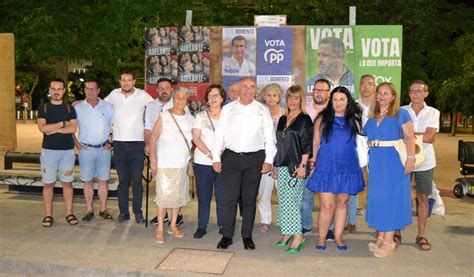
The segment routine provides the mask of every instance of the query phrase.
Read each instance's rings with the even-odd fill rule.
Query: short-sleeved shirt
[[[440,131],[439,130],[439,124],[440,112],[436,109],[425,104],[423,108],[417,116],[415,112],[412,108],[411,104],[401,107],[406,110],[407,110],[413,122],[414,128],[415,133],[425,133],[427,128],[435,128],[436,132]],[[423,143],[424,148],[425,160],[422,165],[414,171],[424,171],[429,170],[436,167],[436,161],[434,148],[432,143]]]
[[[74,108],[65,104],[56,105],[51,103],[47,103],[45,104],[41,104],[38,108],[38,118],[42,118],[46,120],[46,124],[52,124],[64,121],[76,120],[77,116]],[[43,133],[42,149],[59,150],[67,150],[74,149],[74,145],[73,134],[65,134],[57,133],[50,135]],[[44,105],[47,105],[45,114],[45,109]]]
[[[362,101],[361,99],[357,99],[356,101],[360,106],[362,109],[362,126],[365,126],[366,123],[369,118],[370,106],[370,104],[366,106]]]
[[[172,106],[173,108],[173,100],[171,99],[166,103],[164,105],[157,99],[155,100],[150,102],[146,105],[145,118],[145,129],[150,130],[152,130],[156,121],[159,117],[160,113],[163,112],[168,111]]]
[[[99,103],[94,107],[86,101],[83,101],[74,107],[76,111],[79,133],[79,137],[78,135],[79,142],[94,145],[99,145],[107,141],[110,135],[114,112],[113,106],[109,103],[99,99]]]
[[[212,148],[214,141],[214,130],[217,125],[218,121],[208,117],[205,110],[196,115],[196,117],[194,120],[192,129],[201,129],[201,139],[206,146],[210,149]],[[212,160],[208,157],[197,147],[194,154],[194,162],[198,164],[207,165],[212,165]],[[210,119],[212,121],[212,125],[211,123]]]
[[[134,88],[134,93],[126,98],[125,97],[120,88],[113,90],[104,100],[112,104],[115,110],[113,130],[113,141],[144,141],[144,113],[146,105],[153,99],[148,93],[140,89]]]

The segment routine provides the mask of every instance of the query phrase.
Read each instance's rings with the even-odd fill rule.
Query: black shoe
[[[194,234],[193,237],[198,239],[202,238],[206,233],[207,235],[207,231],[204,229],[202,229],[198,228]]]
[[[130,219],[130,215],[128,214],[119,214],[118,219],[117,219],[119,223],[122,223]]]
[[[182,225],[183,224],[184,224],[183,216],[182,214],[178,214],[176,222],[176,226],[178,227]],[[164,222],[168,221],[168,226],[170,226],[171,222],[168,218],[169,217],[165,217],[165,218]]]
[[[154,218],[150,220],[150,224],[154,225],[155,226],[159,225],[158,224],[158,220],[157,217],[154,217]]]
[[[107,210],[105,210],[101,212],[100,211],[99,216],[106,220],[112,220],[113,218],[109,213]]]
[[[309,229],[305,229],[303,226],[302,230],[302,234],[304,234],[308,232],[311,232],[312,229],[311,228]]]
[[[222,238],[218,244],[217,247],[217,249],[227,249],[228,247],[228,246],[232,245],[233,242],[231,238],[223,237]]]
[[[135,220],[137,224],[141,224],[145,223],[145,220],[142,214],[136,214],[135,216]]]
[[[92,212],[87,212],[86,214],[82,219],[82,221],[91,221],[94,217],[94,213]]]
[[[246,250],[253,250],[255,249],[255,245],[252,239],[250,238],[243,238],[243,243],[245,251]]]
[[[326,239],[328,241],[333,241],[335,237],[334,234],[333,230],[329,229],[327,234]]]

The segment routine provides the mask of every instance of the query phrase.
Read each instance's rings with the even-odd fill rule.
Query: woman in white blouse
[[[219,176],[212,168],[212,155],[211,151],[215,129],[219,119],[221,111],[221,107],[225,98],[225,92],[221,85],[217,84],[210,84],[206,90],[204,98],[209,107],[208,110],[199,112],[196,116],[192,129],[193,141],[197,147],[194,154],[194,170],[195,174],[198,199],[198,226],[193,238],[201,238],[207,233],[206,229],[209,221],[210,211],[210,207],[213,191],[214,190],[216,201],[217,224],[219,228],[219,233],[222,233],[223,215],[222,207],[223,195],[223,186]]]
[[[156,177],[156,196],[155,201],[158,207],[158,223],[155,239],[156,243],[164,243],[164,230],[163,221],[167,207],[172,210],[172,217],[168,233],[178,237],[183,237],[183,233],[176,225],[177,216],[180,208],[186,205],[190,201],[189,196],[189,178],[187,174],[187,168],[190,157],[191,138],[192,116],[184,111],[188,100],[188,89],[184,87],[179,87],[174,90],[172,95],[173,103],[173,107],[166,112],[161,113],[153,128],[150,141],[150,163],[152,171],[152,175]]]

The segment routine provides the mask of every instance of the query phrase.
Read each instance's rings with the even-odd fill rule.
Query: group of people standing
[[[377,231],[377,241],[369,243],[369,249],[377,257],[390,256],[401,241],[401,233],[395,233],[411,223],[410,175],[414,171],[418,203],[418,234],[416,242],[423,251],[432,247],[424,236],[435,161],[432,144],[438,127],[439,112],[423,103],[428,94],[428,86],[420,80],[410,84],[410,104],[401,108],[395,87],[390,83],[375,84],[374,76],[362,75],[360,82],[361,99],[355,101],[347,88],[341,86],[333,88],[326,79],[315,80],[312,103],[306,105],[304,88],[295,84],[284,93],[278,84],[264,86],[261,95],[262,103],[256,100],[256,84],[252,78],[244,77],[239,82],[238,98],[225,104],[226,93],[221,85],[211,83],[204,94],[208,109],[192,116],[187,108],[188,88],[178,87],[173,90],[168,79],[163,78],[157,81],[158,98],[154,100],[144,91],[134,87],[135,81],[132,73],[124,72],[120,79],[121,88],[114,90],[103,100],[98,98],[99,89],[96,82],[85,82],[86,99],[73,107],[64,104],[64,82],[58,79],[50,83],[51,102],[39,108],[38,126],[44,137],[41,159],[44,188],[45,217],[42,226],[52,227],[52,189],[59,169],[66,206],[67,221],[72,225],[79,223],[72,210],[72,186],[74,162],[74,143],[78,149],[81,174],[87,206],[86,222],[94,218],[92,179],[97,176],[99,182],[100,216],[112,220],[106,206],[111,150],[113,144],[113,159],[119,179],[118,193],[120,213],[117,220],[122,223],[130,219],[128,204],[129,184],[133,186],[133,212],[137,223],[143,223],[141,178],[145,155],[149,155],[152,173],[156,181],[157,227],[155,239],[157,243],[165,243],[165,222],[169,221],[168,233],[178,238],[184,235],[179,226],[183,221],[179,210],[189,202],[189,170],[195,174],[198,199],[198,224],[193,237],[198,239],[206,235],[209,222],[211,201],[214,192],[216,202],[217,226],[222,237],[216,248],[226,249],[232,244],[238,207],[242,218],[241,238],[245,249],[256,249],[252,236],[257,206],[257,196],[262,225],[257,229],[264,234],[272,225],[271,199],[273,188],[278,190],[278,223],[283,237],[275,244],[289,253],[299,252],[305,245],[304,233],[311,231],[314,193],[319,193],[320,209],[317,223],[319,234],[315,249],[325,251],[328,234],[332,232],[337,250],[349,248],[343,239],[344,231],[354,232],[357,207],[357,194],[364,190],[365,184],[357,144],[363,142],[368,144],[368,193],[366,218],[369,226]],[[427,158],[423,166],[415,170],[415,136],[423,136],[424,148]],[[401,139],[406,141],[407,160],[403,165],[392,143]],[[166,214],[167,209],[171,209],[171,218]],[[284,109],[280,108],[280,101],[284,101]],[[75,136],[77,125],[80,135]],[[109,138],[110,127],[113,131]]]

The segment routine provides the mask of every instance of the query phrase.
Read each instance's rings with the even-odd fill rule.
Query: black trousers
[[[142,201],[143,197],[142,174],[144,167],[144,161],[145,157],[144,152],[144,142],[142,141],[127,142],[121,141],[114,141],[113,156],[114,164],[119,178],[118,193],[119,210],[121,214],[128,215],[129,213],[129,187],[132,182],[133,200],[133,212],[135,215],[142,214]]]
[[[233,238],[236,220],[237,204],[241,196],[242,227],[241,232],[242,238],[252,238],[252,232],[254,224],[256,209],[256,199],[259,187],[261,176],[261,168],[265,158],[265,153],[263,150],[251,153],[243,154],[236,153],[226,149],[221,156],[222,167],[221,178],[223,185],[223,237]]]

